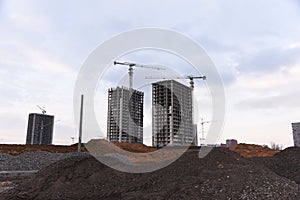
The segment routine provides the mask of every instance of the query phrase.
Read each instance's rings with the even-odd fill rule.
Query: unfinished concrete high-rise
[[[122,86],[123,87],[111,88],[108,91],[108,104],[107,127],[107,136],[109,141],[114,142],[118,142],[143,143],[143,101],[144,93],[140,91],[126,88]]]
[[[298,123],[292,123],[293,134],[294,146],[296,146],[300,147],[300,122],[296,122]]]
[[[55,116],[50,115],[34,113],[30,113],[29,115],[28,122],[26,144],[45,144],[49,145],[52,144],[53,138],[54,117]]]
[[[176,145],[191,144],[194,139],[194,128],[192,120],[192,93],[190,87],[189,87],[174,80],[164,80],[152,84],[152,145],[158,147],[162,147],[168,145]]]

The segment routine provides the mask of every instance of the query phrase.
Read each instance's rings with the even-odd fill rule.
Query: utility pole
[[[78,153],[82,152],[81,151],[82,134],[82,126],[83,110],[83,106],[84,96],[82,93],[81,97],[81,101],[80,114],[79,131],[78,146]]]

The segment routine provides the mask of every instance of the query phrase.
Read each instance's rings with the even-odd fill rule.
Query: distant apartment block
[[[30,115],[29,113],[28,126],[27,131],[26,144],[52,144],[53,137],[54,117],[54,116],[43,114],[31,113]]]
[[[294,146],[296,146],[300,147],[300,122],[296,122],[298,123],[292,123],[293,134]]]
[[[227,147],[226,144],[222,143],[221,142],[220,147],[226,148]]]
[[[116,88],[110,88],[108,91],[108,98],[107,133],[108,141],[115,142],[143,143],[143,105],[144,93],[140,91],[123,87],[118,87]]]
[[[226,147],[230,148],[231,147],[237,144],[238,143],[237,140],[233,139],[227,139],[226,142]]]
[[[194,134],[195,128],[192,122],[192,96],[190,88],[174,80],[159,81],[161,82],[152,83],[152,145],[155,146],[162,147],[168,145],[178,145],[189,144],[193,143],[194,139]]]

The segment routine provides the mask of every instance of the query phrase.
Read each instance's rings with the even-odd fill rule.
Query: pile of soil
[[[9,190],[2,193],[0,198],[5,199],[117,199],[300,199],[300,186],[293,181],[279,175],[263,165],[257,165],[255,160],[244,158],[238,154],[225,148],[215,148],[204,158],[200,159],[198,156],[198,151],[188,151],[175,162],[167,167],[151,173],[135,174],[119,172],[106,166],[90,156],[68,158],[53,164],[39,171],[37,175],[27,182],[23,183],[13,190]],[[283,162],[291,157],[285,158],[285,151],[280,158]],[[299,149],[295,150],[291,149],[287,151],[294,151],[299,154]],[[300,173],[298,166],[295,173]]]
[[[42,151],[53,153],[66,153],[77,152],[77,144],[69,146],[59,145],[24,145],[4,144],[0,144],[0,153],[3,153],[15,156],[18,155],[29,152]],[[266,147],[261,146],[252,144],[237,144],[229,149],[238,153],[244,157],[261,157],[272,156],[280,151],[270,149]],[[156,151],[156,148],[148,146],[138,143],[116,142],[112,144],[106,140],[98,139],[99,140],[92,140],[100,145],[104,145],[105,147],[110,146],[115,146],[110,148],[118,147],[126,151],[136,153],[147,153]],[[83,144],[80,151],[85,152],[88,151]]]
[[[300,184],[300,147],[290,147],[276,154],[272,157],[262,157],[252,158],[256,163],[261,164],[265,166],[274,172],[279,175],[287,178],[294,181],[298,184]]]
[[[124,158],[124,161],[127,160],[126,162],[142,163],[157,162],[163,160],[167,160],[173,158],[175,158],[185,152],[186,148],[163,148],[157,151],[152,147],[148,147],[142,144],[130,143],[112,143],[108,141],[100,139],[93,139],[86,143],[85,145],[88,150],[92,155],[97,157],[102,156],[112,155],[120,157],[120,156]]]
[[[66,153],[77,152],[78,148],[78,144],[70,145],[72,146],[56,145],[25,145],[5,144],[0,144],[0,153],[3,153],[15,156],[18,155],[29,152],[42,151],[44,151],[52,153]],[[138,143],[117,142],[112,144],[124,150],[131,152],[137,153],[141,153],[152,152],[156,150],[155,148],[146,146],[146,145]],[[87,150],[84,145],[82,145],[81,150],[82,152],[86,152]],[[99,139],[98,141],[109,143],[108,141]]]
[[[137,143],[120,142],[115,142],[117,143],[113,143],[117,146],[122,149],[126,151],[137,153],[145,153],[152,152],[156,151],[156,148],[144,145],[145,144]]]
[[[262,146],[253,144],[249,144],[240,143],[240,144],[235,145],[229,149],[238,153],[242,156],[247,158],[250,157],[267,157],[272,156],[281,151],[277,150],[273,150],[267,147]]]

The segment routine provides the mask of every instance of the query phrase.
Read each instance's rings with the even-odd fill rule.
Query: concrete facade
[[[144,93],[140,91],[123,87],[119,87],[115,88],[110,88],[108,91],[108,99],[107,132],[107,136],[109,141],[114,142],[118,142],[143,143],[143,109]]]
[[[154,83],[152,83],[152,145],[156,147],[162,147],[168,145],[176,145],[191,144],[194,139],[194,131],[195,131],[192,120],[192,96],[191,89],[187,86],[180,83],[174,80],[167,80]]]
[[[32,113],[30,114],[29,115],[27,131],[26,144],[52,144],[53,137],[54,117],[54,116],[42,114]]]
[[[293,135],[294,146],[296,146],[300,147],[300,122],[296,122],[298,123],[292,123]]]

